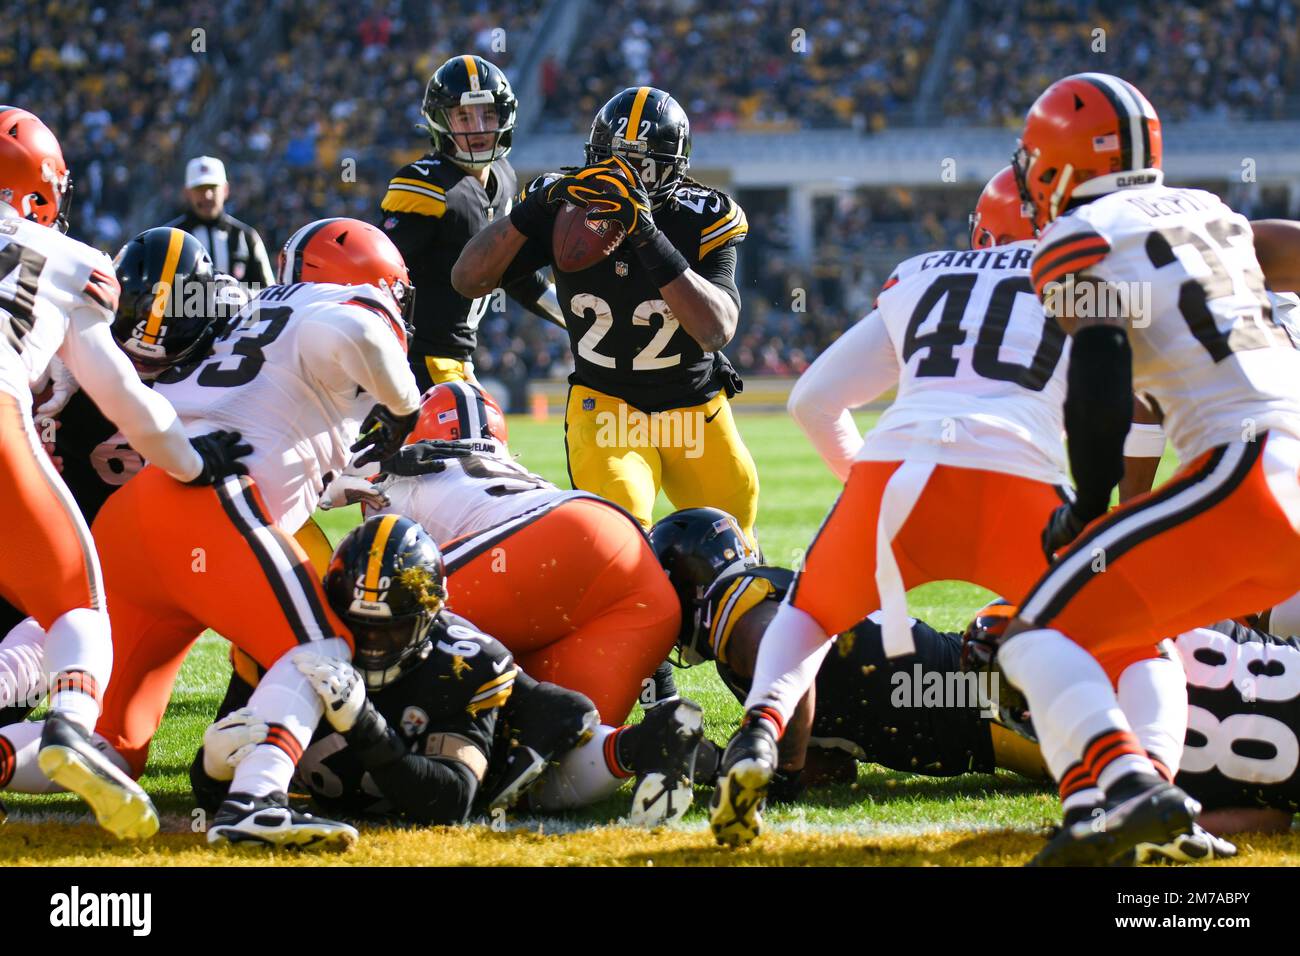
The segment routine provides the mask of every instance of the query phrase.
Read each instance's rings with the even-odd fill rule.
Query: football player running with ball
[[[711,810],[712,831],[720,842],[743,846],[758,834],[763,796],[777,767],[777,743],[811,685],[835,637],[880,609],[886,652],[894,657],[912,653],[905,590],[930,581],[966,580],[1002,593],[1028,587],[1048,566],[1039,546],[1041,530],[1064,497],[1066,455],[1061,441],[1066,339],[1059,327],[1044,315],[1030,284],[1033,225],[1023,217],[1012,171],[1007,167],[987,184],[973,217],[972,250],[922,254],[900,264],[886,283],[872,312],[823,353],[798,382],[790,397],[790,409],[834,472],[847,480],[778,611],[756,661],[743,724],[729,746]],[[899,395],[863,442],[849,412],[896,385]]]
[[[626,237],[608,256],[577,273],[555,268],[556,286],[575,360],[565,419],[567,460],[573,486],[617,502],[648,529],[660,487],[677,508],[712,505],[734,513],[753,542],[759,484],[754,463],[736,428],[728,401],[741,384],[721,350],[735,334],[740,302],[735,282],[736,248],[748,232],[744,212],[728,195],[688,179],[690,136],[688,118],[676,101],[664,91],[642,86],[621,91],[596,116],[587,145],[586,168],[571,175],[548,174],[530,184],[508,218],[486,228],[467,244],[452,272],[452,283],[467,297],[489,293],[505,274],[556,265],[560,252],[552,241],[557,215],[566,203],[581,208],[589,224],[620,228]]]

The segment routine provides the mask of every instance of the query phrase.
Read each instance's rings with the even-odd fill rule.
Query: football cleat
[[[764,806],[768,786],[777,769],[777,736],[771,720],[748,714],[746,720],[730,742],[724,754],[718,783],[710,805],[710,826],[718,843],[738,847],[746,846],[761,833],[761,813]]]
[[[90,805],[100,825],[119,840],[146,840],[157,833],[160,825],[157,813],[149,797],[141,787],[94,746],[87,732],[58,713],[52,713],[45,719],[37,761],[40,769],[51,781],[81,797]]]
[[[248,794],[231,793],[221,805],[207,834],[209,845],[248,844],[283,847],[348,850],[358,841],[358,832],[352,826],[293,809],[284,793],[273,793],[263,797],[255,797]]]
[[[1194,824],[1190,833],[1182,834],[1165,844],[1144,843],[1138,844],[1133,853],[1134,860],[1137,864],[1160,863],[1190,863],[1235,857],[1239,851],[1234,844],[1207,831],[1198,824]]]
[[[1181,790],[1159,778],[1133,774],[1130,786],[1119,786],[1120,793],[1107,797],[1101,812],[1091,822],[1081,821],[1062,827],[1030,862],[1028,866],[1099,866],[1132,864],[1135,848],[1140,844],[1167,844],[1192,831],[1201,806]]]
[[[694,701],[680,698],[675,701],[661,703],[648,711],[638,732],[635,752],[629,755],[629,763],[638,770],[628,820],[631,825],[649,828],[680,820],[692,804],[695,758],[703,733],[703,709]]]

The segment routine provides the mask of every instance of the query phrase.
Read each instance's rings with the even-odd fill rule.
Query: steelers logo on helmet
[[[691,137],[688,117],[676,100],[663,90],[644,86],[624,89],[608,101],[595,116],[586,146],[586,163],[592,165],[617,154],[632,166],[640,177],[653,206],[657,208],[681,184],[689,167]]]
[[[427,657],[431,646],[428,632],[447,598],[445,569],[441,553],[432,539],[415,521],[395,515],[376,515],[349,533],[337,547],[324,580],[326,594],[334,611],[347,623],[355,641],[355,665],[372,691],[386,686]]]

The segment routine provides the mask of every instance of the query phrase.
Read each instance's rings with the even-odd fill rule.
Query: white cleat
[[[276,793],[261,798],[232,792],[223,802],[207,834],[208,844],[216,846],[223,845],[246,844],[277,847],[348,850],[359,840],[358,832],[352,826],[293,809],[284,794]]]

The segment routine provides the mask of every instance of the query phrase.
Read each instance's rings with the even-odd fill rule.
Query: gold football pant
[[[462,381],[477,384],[471,360],[429,355],[411,357],[411,367],[422,394],[435,385],[451,382]]]
[[[627,509],[646,529],[651,525],[654,503],[661,487],[675,508],[716,507],[733,515],[755,547],[754,525],[757,512],[759,482],[753,459],[738,433],[726,394],[720,393],[704,405],[645,414],[617,398],[576,384],[570,388],[565,419],[566,448],[570,477],[574,487],[600,495]]]

